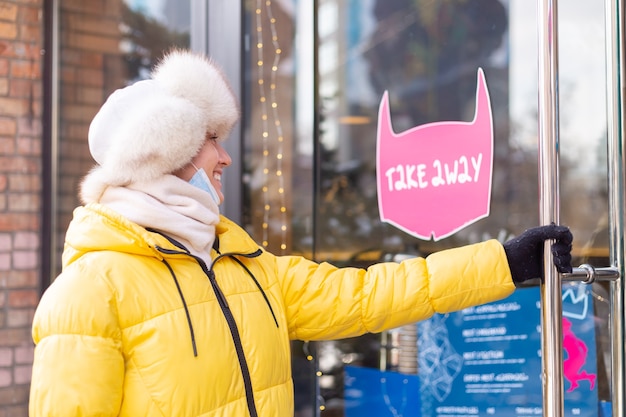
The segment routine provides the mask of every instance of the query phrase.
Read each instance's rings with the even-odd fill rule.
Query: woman
[[[503,245],[493,240],[398,263],[381,263],[366,270],[315,263],[298,256],[275,256],[261,249],[243,229],[219,214],[218,206],[224,199],[221,176],[232,160],[221,144],[238,118],[237,102],[226,80],[215,65],[205,57],[177,49],[169,53],[154,70],[150,79],[119,90],[108,98],[90,125],[89,146],[97,165],[82,182],[81,197],[85,205],[77,208],[67,232],[62,273],[45,292],[34,318],[33,337],[36,344],[30,403],[30,416],[293,416],[293,390],[290,365],[290,339],[315,340],[352,337],[369,332],[378,332],[428,318],[435,312],[443,313],[504,298],[513,292],[516,283],[540,276],[543,240],[555,238],[554,257],[558,270],[571,271],[571,234],[565,226],[538,227]]]

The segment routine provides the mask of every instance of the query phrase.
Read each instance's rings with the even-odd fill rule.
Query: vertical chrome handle
[[[624,69],[620,72],[624,57],[624,5],[622,1],[614,0],[605,0],[605,17],[607,100],[607,128],[608,142],[607,146],[609,187],[609,236],[610,262],[622,278],[611,282],[611,321],[610,325],[612,382],[611,391],[612,415],[616,417],[624,415],[626,405],[625,378],[626,371],[625,356],[625,327],[624,255],[624,236],[625,232],[624,211],[625,204],[624,193],[626,183],[624,171],[626,162],[624,153],[625,139],[622,135],[622,124],[624,120],[624,98],[622,90],[624,83]]]
[[[559,137],[558,90],[557,86],[558,76],[558,36],[557,23],[558,19],[557,0],[538,0],[539,80],[538,90],[539,98],[539,177],[540,199],[540,224],[559,223]],[[543,415],[547,417],[558,417],[563,415],[563,367],[562,336],[562,313],[561,278],[553,264],[550,245],[546,244],[544,254],[545,280],[541,287],[542,356],[543,404]]]
[[[626,162],[624,151],[626,141],[622,133],[625,105],[622,89],[624,84],[624,72],[619,69],[624,57],[624,15],[623,2],[616,0],[605,0],[607,92],[607,106],[609,185],[609,238],[611,267],[598,269],[582,268],[572,274],[559,275],[553,265],[548,244],[545,253],[545,282],[542,286],[542,344],[544,417],[563,416],[562,317],[561,280],[574,278],[578,274],[585,274],[590,282],[602,276],[612,281],[611,287],[612,393],[612,408],[614,417],[622,415],[626,400],[626,359],[624,338],[626,334],[625,290],[624,279],[624,237],[626,230],[624,217],[625,205],[624,190],[626,186],[625,170]],[[539,28],[539,138],[540,224],[559,223],[559,168],[558,71],[558,59],[557,0],[538,0]]]

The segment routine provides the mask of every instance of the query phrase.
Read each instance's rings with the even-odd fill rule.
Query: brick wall
[[[31,336],[32,318],[40,297],[41,246],[47,247],[52,242],[41,242],[42,184],[42,163],[42,83],[44,14],[43,0],[0,1],[0,417],[28,417],[28,399],[34,349]],[[60,253],[66,228],[73,209],[77,204],[77,184],[93,163],[86,144],[88,125],[99,106],[112,89],[121,85],[121,63],[119,45],[120,2],[101,0],[60,0],[59,5],[60,32],[59,59],[59,166],[58,213],[54,213],[59,228],[53,234],[57,251],[53,258],[58,273]]]
[[[41,80],[43,25],[41,0],[0,1],[0,417],[17,416],[27,416],[27,405],[33,353],[33,346],[30,334],[30,326],[39,297],[39,270],[41,191],[42,84]]]
[[[129,78],[128,62],[121,51],[123,19],[140,24],[142,20],[124,10],[122,0],[62,0],[58,2],[59,39],[58,72],[58,129],[56,133],[58,154],[57,190],[52,190],[58,206],[55,213],[46,212],[51,208],[42,206],[43,180],[53,173],[41,171],[47,166],[43,160],[52,156],[42,154],[42,137],[48,137],[43,130],[43,88],[44,42],[46,38],[44,0],[10,0],[0,2],[0,417],[28,417],[28,401],[34,349],[31,334],[32,319],[42,290],[40,277],[49,269],[54,277],[60,270],[60,258],[66,229],[73,210],[79,203],[77,195],[79,182],[93,165],[87,144],[88,125],[105,98]],[[52,215],[57,228],[42,234],[43,215]],[[156,35],[149,48],[159,50],[159,42],[172,42]],[[51,251],[51,265],[42,265],[42,251]],[[151,41],[148,29],[143,40]],[[51,241],[42,241],[42,236],[49,236]]]

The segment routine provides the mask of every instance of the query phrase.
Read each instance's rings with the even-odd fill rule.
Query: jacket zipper
[[[233,254],[220,254],[214,261],[210,270],[207,267],[205,262],[200,258],[192,254],[181,245],[175,245],[185,250],[185,254],[192,256],[197,261],[208,278],[229,328],[238,359],[244,385],[248,410],[251,417],[258,417],[250,373],[236,322],[225,296],[218,285],[213,269],[213,265],[220,259],[226,256],[234,258]],[[261,254],[261,250],[258,250],[250,254],[237,254],[239,255],[251,258],[255,257]],[[180,252],[157,247],[160,252],[172,254]],[[190,330],[192,333],[192,342],[194,346],[194,353],[197,354],[195,348],[195,341],[193,335],[193,329],[189,321]],[[174,240],[165,236],[174,243],[179,243]],[[272,316],[274,315],[270,305]],[[266,300],[269,306],[269,300]]]
[[[212,287],[222,311],[228,325],[237,355],[244,384],[248,409],[251,417],[258,417],[255,402],[251,378],[246,358],[236,322],[231,310],[225,297],[218,285],[213,270],[207,271],[205,265],[202,266],[209,278]]]

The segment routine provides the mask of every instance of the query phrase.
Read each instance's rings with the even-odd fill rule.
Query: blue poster
[[[479,417],[483,416],[514,417],[542,416],[540,295],[538,287],[518,290],[505,300],[466,309],[459,312],[435,316],[418,324],[418,360],[420,383],[421,412],[414,415],[445,417]],[[590,287],[583,284],[563,285],[563,302],[564,416],[593,417],[598,416],[598,407],[595,334]]]
[[[419,416],[419,380],[417,375],[408,375],[395,372],[381,371],[376,369],[344,366],[344,375],[345,417],[400,417]]]

